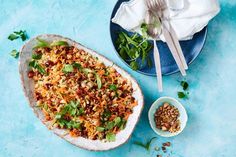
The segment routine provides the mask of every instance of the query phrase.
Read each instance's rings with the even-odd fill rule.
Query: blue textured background
[[[179,73],[169,76],[164,76],[164,93],[158,94],[156,87],[156,82],[154,77],[145,76],[131,70],[116,56],[110,39],[109,30],[109,18],[116,1],[114,0],[69,0],[65,1],[49,0],[37,0],[33,1],[19,0],[0,0],[0,101],[0,157],[52,157],[68,156],[73,157],[141,157],[156,156],[156,151],[147,152],[142,148],[131,144],[136,140],[140,140],[145,141],[155,135],[148,123],[147,112],[151,104],[159,97],[163,95],[176,97],[176,93],[180,88],[178,80],[182,79]],[[18,71],[18,61],[9,55],[10,51],[15,48],[19,49],[23,44],[20,40],[12,41],[7,40],[7,37],[13,30],[25,29],[30,37],[45,33],[54,33],[69,37],[101,53],[122,67],[133,75],[137,80],[141,86],[145,96],[145,108],[143,111],[142,116],[131,138],[128,143],[114,150],[106,152],[92,152],[80,149],[66,142],[47,130],[35,116],[29,106],[22,91]],[[236,28],[236,0],[220,0],[222,11],[209,25],[209,32],[206,43],[202,52],[200,55],[189,68],[187,79],[190,83],[190,99],[182,102],[186,108],[189,116],[189,120],[186,128],[183,133],[176,137],[170,138],[165,138],[159,137],[153,146],[158,145],[163,142],[168,141],[172,141],[172,147],[168,150],[172,152],[171,157],[236,157],[236,98],[236,72],[235,68],[236,64],[236,44],[235,40]]]

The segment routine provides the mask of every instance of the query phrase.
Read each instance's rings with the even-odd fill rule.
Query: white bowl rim
[[[184,129],[186,126],[188,120],[188,116],[185,108],[178,100],[172,97],[167,96],[164,96],[160,97],[152,103],[152,104],[148,112],[148,115],[149,123],[153,131],[160,136],[165,137],[171,137],[179,135]],[[180,107],[182,108],[184,112],[180,114],[185,114],[186,118],[187,119],[183,122],[181,120],[181,123],[183,123],[181,128],[180,129],[179,131],[174,133],[170,133],[166,135],[161,134],[155,126],[152,125],[154,124],[152,124],[150,119],[153,118],[151,114],[151,112],[156,105],[158,101],[162,100],[164,99],[168,99],[173,101],[176,102],[179,106]],[[175,106],[174,104],[173,106]]]

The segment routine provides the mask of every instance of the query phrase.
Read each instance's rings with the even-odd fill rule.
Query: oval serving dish
[[[28,77],[29,66],[28,65],[32,55],[32,50],[35,45],[37,41],[36,38],[42,39],[48,42],[52,42],[57,40],[61,40],[66,41],[69,45],[85,51],[92,55],[94,57],[96,57],[107,66],[113,66],[116,70],[119,73],[125,78],[131,81],[132,86],[133,90],[133,96],[137,102],[137,106],[133,107],[133,112],[128,118],[126,126],[123,130],[116,134],[116,140],[113,142],[104,142],[100,140],[92,140],[82,137],[72,137],[65,132],[67,131],[63,129],[53,128],[49,130],[53,131],[57,135],[74,145],[75,145],[84,149],[96,151],[103,151],[113,149],[123,144],[128,140],[132,133],[138,121],[144,105],[144,101],[142,92],[138,84],[135,79],[131,77],[128,73],[103,56],[90,49],[89,49],[78,43],[68,38],[63,37],[59,35],[47,34],[43,35],[40,35],[28,41],[22,48],[20,52],[19,68],[19,72],[21,77],[22,84],[25,95],[29,102],[30,106],[33,110],[37,117],[44,123],[47,128],[50,128],[50,123],[44,121],[45,118],[42,110],[36,107],[36,101],[33,95],[34,91],[34,81]]]

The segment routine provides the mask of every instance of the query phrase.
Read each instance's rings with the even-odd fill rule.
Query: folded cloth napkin
[[[169,17],[168,19],[172,25],[173,28],[176,32],[179,40],[187,40],[192,38],[194,34],[202,30],[208,23],[220,10],[217,0],[184,0],[184,8],[180,10],[176,10],[168,9],[169,13]],[[140,26],[144,21],[147,10],[147,8],[145,4],[145,0],[130,0],[121,4],[112,21],[114,23],[119,25],[128,31],[136,32],[141,33]],[[164,35],[160,34],[160,40],[165,41]]]

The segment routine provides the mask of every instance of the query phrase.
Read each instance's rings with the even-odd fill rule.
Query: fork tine
[[[149,10],[151,7],[150,0],[147,0],[145,1],[148,8]]]

